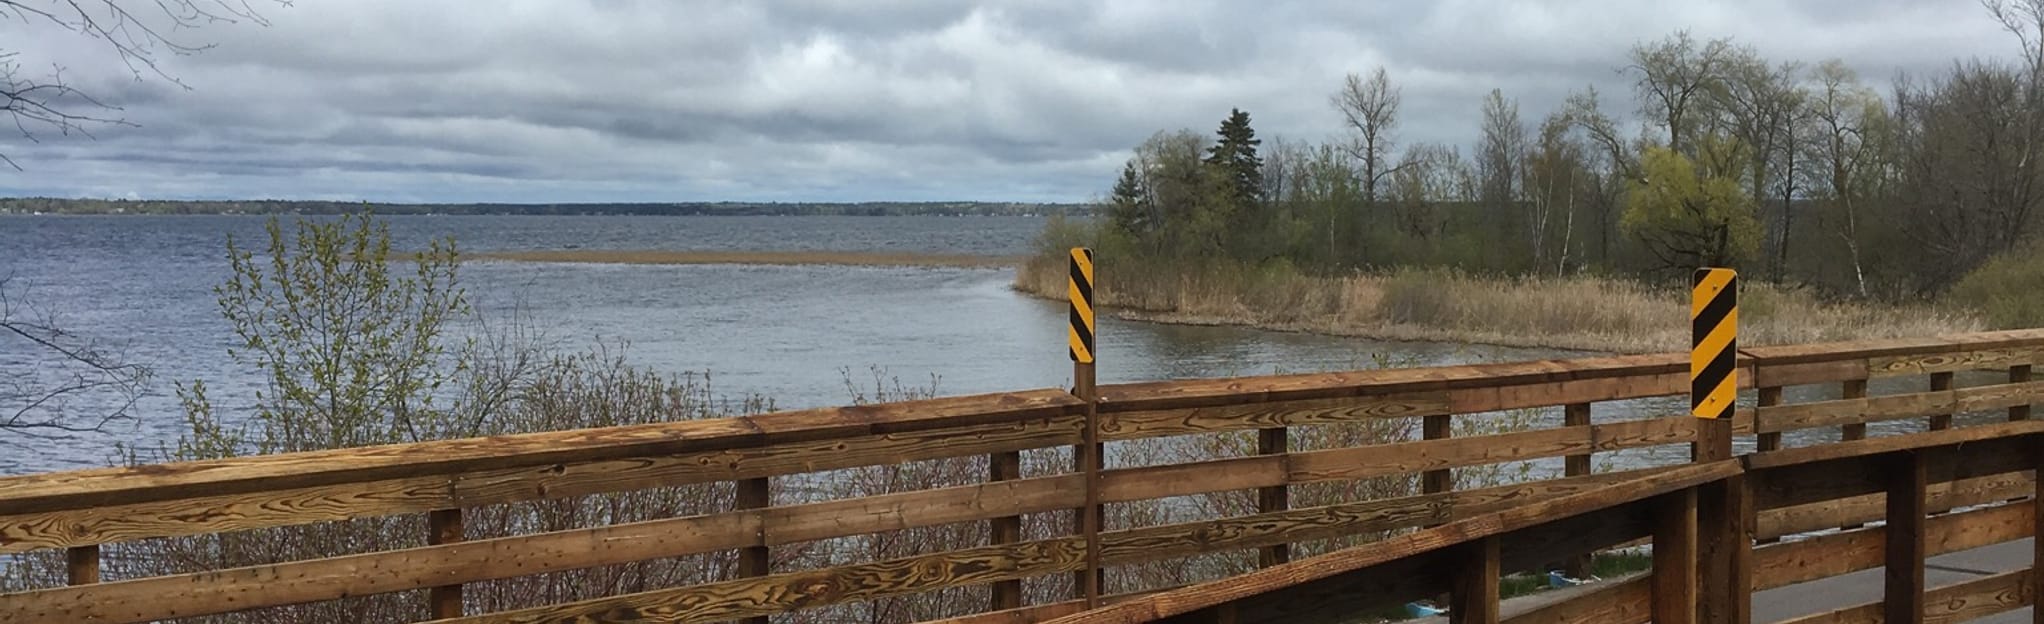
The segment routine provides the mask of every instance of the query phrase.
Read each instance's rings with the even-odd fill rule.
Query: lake
[[[846,378],[870,388],[875,373],[950,395],[1068,385],[1064,304],[1033,299],[1009,290],[1010,270],[998,269],[815,266],[633,265],[475,261],[463,265],[461,278],[478,312],[492,318],[526,317],[565,349],[624,343],[629,362],[666,373],[708,373],[719,393],[765,395],[784,408],[837,405],[849,401]],[[174,440],[181,423],[172,382],[204,379],[219,409],[246,412],[260,377],[225,356],[234,339],[210,289],[229,275],[224,246],[229,235],[246,244],[262,244],[264,216],[0,216],[0,275],[14,275],[13,294],[58,313],[65,329],[117,346],[126,359],[156,370],[133,419],[101,432],[25,444],[0,444],[0,475],[105,465],[118,442],[147,447]],[[1023,217],[397,216],[388,218],[397,247],[411,250],[436,237],[453,236],[466,251],[585,249],[678,250],[806,250],[1026,255],[1043,220]],[[1430,365],[1559,357],[1569,352],[1473,345],[1390,342],[1222,327],[1187,327],[1102,319],[1098,329],[1101,383],[1368,368],[1381,356],[1405,363]],[[21,374],[37,364],[23,344],[0,340],[0,375]],[[1101,259],[1100,281],[1113,280],[1112,259]]]

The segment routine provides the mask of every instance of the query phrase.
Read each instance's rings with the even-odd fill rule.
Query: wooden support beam
[[[990,594],[989,611],[998,611],[1021,608],[1024,601],[1023,589],[1020,578],[990,583]],[[1014,481],[1022,478],[1020,451],[989,454],[989,482]],[[1006,516],[989,519],[990,543],[996,545],[1022,542],[1022,518],[1018,516]]]
[[[1095,363],[1074,363],[1074,395],[1086,402],[1084,431],[1081,444],[1074,449],[1074,471],[1085,475],[1085,504],[1076,511],[1074,525],[1084,540],[1084,567],[1074,573],[1074,595],[1085,600],[1088,608],[1097,607],[1105,581],[1100,552],[1100,537],[1104,516],[1101,500],[1101,473],[1104,463],[1104,446],[1100,437],[1099,394],[1096,383]]]
[[[441,545],[457,543],[465,540],[464,514],[460,508],[428,511],[428,545]],[[428,590],[428,606],[431,617],[435,619],[456,618],[464,616],[464,588],[461,583],[433,587]]]
[[[1783,388],[1778,385],[1758,388],[1758,407],[1769,407],[1781,405],[1783,401]],[[1782,434],[1778,431],[1757,434],[1757,450],[1763,452],[1781,449]],[[1758,430],[1768,429],[1757,421],[1754,426]],[[1762,414],[1765,410],[1756,410],[1756,414]]]
[[[1422,438],[1426,440],[1442,440],[1452,437],[1452,415],[1431,415],[1424,417],[1422,425]],[[1422,493],[1438,493],[1453,490],[1453,481],[1452,470],[1446,469],[1424,471],[1422,475]]]
[[[2029,586],[2030,594],[2033,598],[2033,624],[2044,624],[2044,607],[2035,607],[2034,603],[2044,603],[2044,583],[2044,477],[2033,476],[2032,511],[2033,563]],[[2035,449],[2030,455],[2035,463],[2036,475],[2044,475],[2044,438],[2039,438],[2037,442],[2033,442]]]
[[[1564,407],[1564,426],[1590,426],[1592,421],[1592,405],[1588,403],[1571,403]],[[1585,476],[1592,473],[1593,452],[1565,456],[1565,476]],[[1569,558],[1563,565],[1564,574],[1572,578],[1587,578],[1591,573],[1592,554],[1586,554]]]
[[[1500,615],[1500,588],[1501,566],[1500,537],[1491,535],[1460,546],[1460,564],[1453,577],[1449,614],[1451,624],[1498,624]]]
[[[1289,452],[1289,433],[1286,427],[1263,428],[1258,431],[1258,453],[1265,455],[1282,455]],[[1258,489],[1258,513],[1270,513],[1289,510],[1289,485],[1281,484]],[[1290,562],[1290,544],[1277,544],[1259,549],[1259,567],[1268,567]]]
[[[1860,399],[1866,397],[1868,381],[1864,379],[1853,379],[1842,382],[1841,393],[1841,399]],[[1866,438],[1867,427],[1865,423],[1844,424],[1841,428],[1841,441],[1847,441],[1857,440]]]
[[[738,481],[734,506],[736,510],[761,509],[771,506],[770,478],[757,478]],[[770,548],[766,546],[753,546],[739,549],[738,575],[743,578],[763,577],[771,574]],[[759,616],[739,620],[745,624],[768,624],[768,617]]]
[[[66,559],[67,583],[71,585],[85,585],[99,583],[101,579],[100,568],[100,549],[98,545],[87,545],[68,548],[65,551]]]
[[[1699,589],[1700,622],[1704,624],[1750,624],[1752,620],[1753,540],[1757,515],[1746,475],[1737,475],[1716,483],[1700,486],[1698,495]]]
[[[1890,455],[1887,493],[1887,522],[1886,529],[1884,611],[1886,624],[1920,624],[1924,623],[1926,544],[1925,540],[1926,500],[1928,481],[1927,463],[1921,452],[1909,451]]]
[[[1930,390],[1934,392],[1952,390],[1954,379],[1954,372],[1937,372],[1930,375]],[[1936,414],[1929,417],[1927,429],[1932,430],[1948,429],[1952,426],[1953,415],[1949,413]]]
[[[2011,383],[2022,383],[2031,381],[2033,366],[2027,364],[2009,367],[2009,379]],[[2009,407],[2009,419],[2013,421],[2030,419],[2032,411],[2031,405],[2021,405]]]
[[[1652,575],[1652,621],[1658,624],[1693,624],[1697,613],[1697,587],[1696,514],[1698,501],[1695,488],[1686,488],[1680,491],[1662,495],[1656,502],[1652,547],[1653,566]]]

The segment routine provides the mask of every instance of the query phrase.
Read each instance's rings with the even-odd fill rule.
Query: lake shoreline
[[[962,268],[1012,268],[1020,265],[1024,258],[1013,256],[901,252],[827,251],[633,250],[593,250],[546,250],[481,252],[465,254],[466,259],[490,261],[657,265],[751,265],[774,266],[874,266]]]
[[[1391,273],[1320,276],[1242,270],[1238,267],[1161,271],[1135,265],[1124,269],[1125,279],[1096,283],[1096,307],[1119,319],[1166,324],[1236,327],[1388,341],[1449,343],[1620,354],[1681,352],[1689,346],[1686,293],[1657,289],[1629,281],[1588,276],[1557,278],[1493,278],[1442,270],[1408,270]],[[1805,291],[1752,283],[1743,287],[1741,345],[1799,344],[1858,339],[1927,336],[1983,330],[1986,324],[1975,314],[1936,307],[1824,301]],[[1064,257],[1038,256],[1018,266],[1011,289],[1029,296],[1057,302],[1066,298]]]

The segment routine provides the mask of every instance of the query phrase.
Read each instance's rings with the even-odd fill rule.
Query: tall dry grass
[[[1470,275],[1450,270],[1404,270],[1388,274],[1310,276],[1284,268],[1248,269],[1227,266],[1173,269],[1100,263],[1095,293],[1099,303],[1126,318],[1170,323],[1245,326],[1397,340],[1422,340],[1633,353],[1676,351],[1687,347],[1688,294],[1674,288],[1655,288],[1631,281],[1591,276],[1507,278]],[[1987,326],[1976,313],[1953,306],[1879,304],[1828,300],[1806,290],[1749,282],[1741,290],[1742,344],[1763,345],[1930,335],[1981,330]],[[1064,298],[1066,273],[1062,257],[1039,257],[1018,267],[1015,289],[1052,300]]]

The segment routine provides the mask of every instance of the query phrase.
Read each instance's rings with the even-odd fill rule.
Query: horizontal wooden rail
[[[1213,517],[1110,526],[1096,542],[1104,566],[1129,566],[1419,529],[1358,550],[1283,563],[1232,581],[1311,584],[1323,591],[1386,597],[1417,590],[1483,589],[1439,571],[1472,564],[1519,571],[1644,538],[1665,505],[1647,499],[1736,477],[1750,501],[1752,536],[1765,539],[1884,519],[1883,468],[1895,453],[1923,453],[1930,510],[1962,509],[1924,520],[1928,552],[2021,538],[2035,522],[2031,504],[1999,504],[2034,490],[2031,454],[2044,422],[2027,420],[1758,453],[1738,460],[1577,476],[1595,454],[1700,441],[1701,422],[1676,415],[1595,422],[1580,418],[1593,403],[1680,396],[1688,391],[1687,356],[1668,354],[1101,386],[1097,438],[1117,444],[1171,444],[1174,436],[1213,436],[1428,419],[1439,425],[1467,416],[1528,408],[1572,416],[1520,430],[1325,448],[1263,444],[1253,456],[1189,456],[1181,463],[1105,469],[1095,490],[1067,468],[975,472],[966,484],[796,500],[712,514],[500,536],[439,537],[426,546],[0,594],[0,621],[136,622],[439,588],[437,613],[457,613],[462,584],[748,549],[781,553],[841,539],[1059,513],[1085,505],[1089,495],[1109,505],[1290,490],[1287,505],[1261,504]],[[72,552],[152,538],[177,538],[406,514],[455,516],[465,509],[706,484],[834,478],[835,471],[1068,449],[1087,440],[1086,404],[1067,391],[1048,389],[705,420],[0,478],[0,556],[50,549]],[[1876,421],[2006,409],[2013,416],[2044,399],[2044,385],[2023,373],[2044,358],[2044,329],[1906,340],[1746,349],[1739,358],[1741,385],[1777,388],[1914,375],[1933,376],[1932,391],[1790,404],[1775,400],[1735,412],[1734,432],[1771,434]],[[1084,568],[1087,539],[1055,532],[833,564],[756,566],[752,576],[460,619],[472,623],[584,616],[592,620],[699,621],[751,617],[963,587],[1065,574]],[[1755,586],[1879,565],[1883,526],[1753,548]],[[1570,476],[1428,493],[1399,492],[1399,479],[1476,467],[1541,465],[1567,457]],[[1590,592],[1610,598],[1609,605],[1556,604],[1508,621],[1621,622],[1646,617],[1647,583],[1627,582]],[[1125,593],[1116,613],[1150,616],[1211,610],[1181,601],[1199,582],[1182,591]],[[1052,616],[1093,617],[1069,600],[976,615],[972,622],[1031,621]],[[1364,482],[1393,484],[1372,499],[1301,499],[1301,489]],[[1302,617],[1319,603],[1246,601],[1242,612]],[[1992,369],[2009,382],[1955,388],[1950,373]],[[1383,581],[1334,580],[1359,566],[1385,573]],[[1970,597],[2005,584],[1929,593]]]

